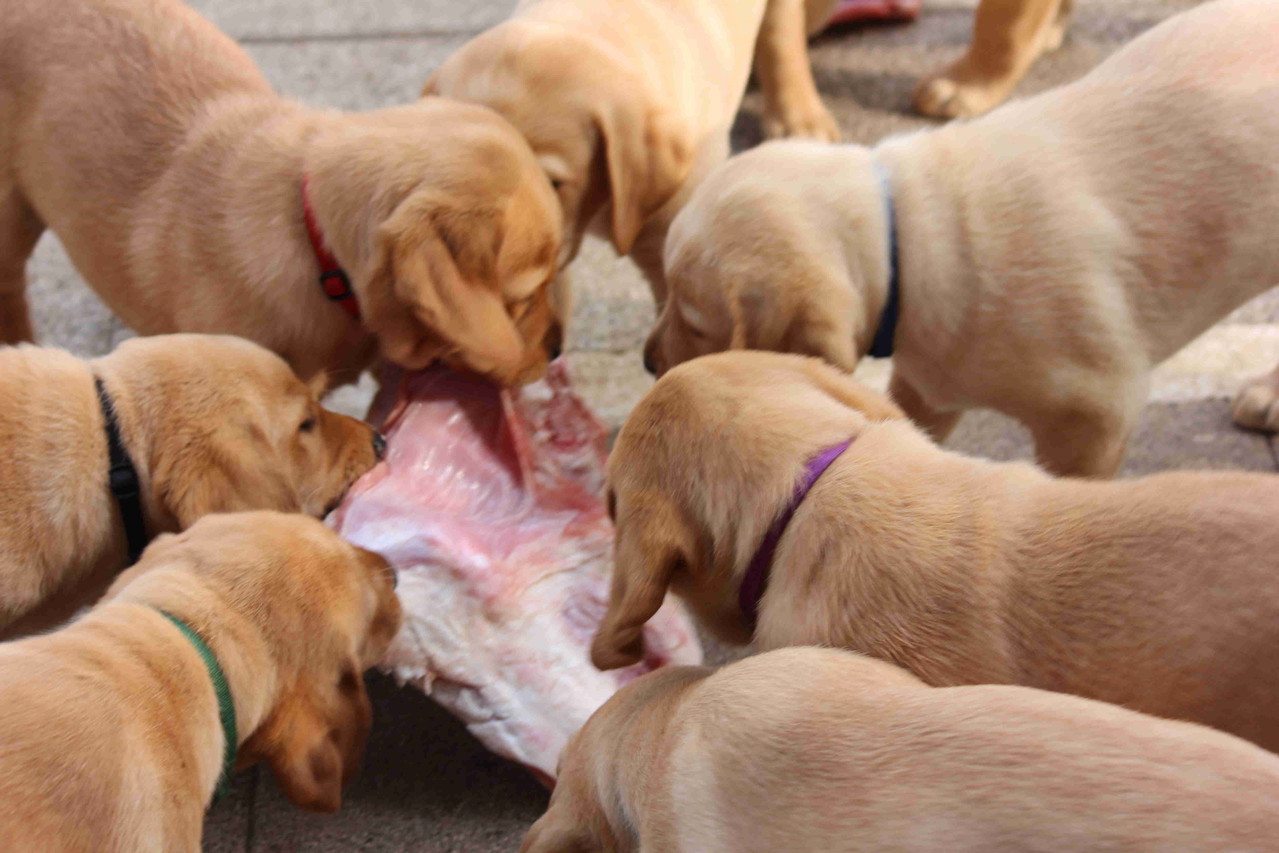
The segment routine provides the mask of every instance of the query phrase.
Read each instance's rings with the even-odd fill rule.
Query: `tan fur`
[[[558,191],[566,240],[560,261],[566,265],[576,254],[585,233],[598,219],[620,255],[631,254],[649,279],[659,302],[665,295],[661,266],[662,245],[671,220],[700,178],[729,154],[729,134],[754,60],[765,92],[765,132],[835,140],[839,131],[817,94],[808,63],[805,26],[828,13],[831,0],[656,0],[522,0],[510,20],[477,37],[448,59],[429,81],[424,92],[482,104],[504,115],[526,138]]]
[[[914,94],[914,106],[925,115],[948,118],[977,116],[988,111],[1005,100],[1039,57],[1058,48],[1064,40],[1075,0],[981,0],[975,15],[972,41],[967,51],[960,59],[922,81]]]
[[[760,655],[721,669],[682,667],[653,672],[618,692],[569,742],[548,811],[527,834],[521,853],[585,853],[589,851],[703,853],[989,851],[1192,851],[1217,853],[1273,850],[1279,826],[1279,758],[1233,737],[1196,725],[1162,720],[1092,701],[1024,688],[1001,686],[931,688],[895,667],[852,653],[799,647]]]
[[[316,402],[322,375],[308,387],[274,354],[246,340],[223,336],[173,335],[128,340],[109,355],[86,363],[63,351],[25,346],[0,349],[0,451],[6,460],[0,474],[0,635],[13,637],[56,624],[99,597],[126,562],[125,532],[117,504],[109,490],[109,460],[104,418],[93,383],[101,377],[112,402],[123,441],[141,480],[141,497],[148,535],[184,529],[208,513],[265,508],[323,516],[376,460],[372,429],[361,421],[326,410]]]
[[[186,622],[209,646],[225,674],[237,716],[239,769],[266,760],[288,798],[303,808],[334,812],[362,753],[372,714],[361,674],[380,659],[401,622],[392,572],[382,558],[344,542],[315,519],[269,512],[208,516],[184,534],[160,537],[90,613],[56,633],[0,645],[0,848],[7,850],[139,852],[199,851],[204,812],[222,768],[224,743],[216,696],[207,668],[191,642],[158,612],[163,610]]]
[[[1279,751],[1279,680],[1269,655],[1279,644],[1279,589],[1273,581],[1279,545],[1279,480],[1273,475],[1233,473],[1170,473],[1116,482],[1056,479],[1025,463],[998,464],[949,452],[934,445],[886,400],[814,359],[744,351],[690,361],[661,379],[622,428],[609,464],[609,484],[618,529],[612,601],[593,643],[592,660],[607,669],[633,662],[642,651],[642,628],[669,587],[681,595],[704,624],[723,639],[741,644],[752,638],[737,599],[743,577],[771,522],[789,502],[808,459],[823,449],[852,438],[852,446],[828,469],[798,508],[777,548],[754,639],[761,649],[818,643],[856,650],[894,662],[931,684],[1010,683],[1076,694],[1163,716],[1204,723]]]
[[[1279,282],[1279,243],[1272,234],[1279,210],[1279,57],[1269,36],[1279,30],[1279,4],[1254,0],[1221,0],[1174,18],[1139,39],[1075,84],[1006,107],[982,119],[886,142],[874,148],[775,142],[733,159],[703,184],[673,226],[666,253],[671,294],[648,343],[647,359],[658,372],[696,355],[733,348],[767,349],[819,356],[848,371],[868,349],[885,305],[889,272],[888,227],[877,163],[886,173],[896,207],[901,291],[892,394],[915,420],[942,439],[966,408],[996,408],[1030,427],[1041,463],[1058,475],[1112,476],[1147,394],[1148,371],[1236,307]]]
[[[246,336],[282,355],[304,379],[326,370],[336,382],[352,380],[376,352],[410,369],[442,359],[509,383],[536,377],[559,346],[560,328],[549,290],[560,239],[554,194],[524,141],[503,119],[482,108],[436,100],[353,115],[308,109],[276,96],[244,51],[177,0],[12,0],[0,36],[0,341],[31,341],[25,296],[24,264],[44,227],[56,232],[79,272],[123,320],[140,333],[211,332]],[[352,279],[365,318],[361,327],[324,296],[303,219],[302,186],[305,177],[323,237]]]

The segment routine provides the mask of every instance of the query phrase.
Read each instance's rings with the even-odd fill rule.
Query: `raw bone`
[[[589,641],[605,610],[610,584],[613,531],[603,503],[606,431],[571,390],[563,363],[554,364],[546,380],[511,393],[440,368],[385,384],[370,413],[389,438],[386,459],[356,484],[329,521],[348,540],[385,556],[396,570],[406,620],[383,665],[403,681],[413,683],[460,718],[487,747],[552,779],[563,744],[614,691],[639,675],[665,663],[700,663],[702,653],[688,616],[671,600],[645,628],[646,661],[630,669],[602,674],[589,662]]]

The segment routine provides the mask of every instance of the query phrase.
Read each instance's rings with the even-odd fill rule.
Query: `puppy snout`
[[[553,361],[561,356],[563,352],[563,333],[560,326],[556,323],[548,332],[545,341],[545,346],[549,360]]]
[[[376,459],[380,461],[384,458],[387,447],[387,440],[380,432],[374,431],[371,440]]]
[[[658,373],[653,352],[653,347],[650,345],[645,347],[643,355],[643,365],[647,372],[654,376]]]

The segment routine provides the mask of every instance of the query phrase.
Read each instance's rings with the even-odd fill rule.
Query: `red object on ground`
[[[827,23],[827,28],[843,25],[864,22],[908,22],[917,18],[921,10],[922,0],[840,0]]]
[[[389,439],[385,459],[356,484],[329,522],[348,540],[385,556],[395,569],[406,620],[383,665],[403,681],[414,684],[459,717],[490,750],[525,764],[549,780],[565,742],[610,695],[633,678],[666,663],[700,663],[702,653],[692,625],[679,603],[670,600],[644,631],[648,658],[636,667],[603,674],[589,660],[589,644],[606,608],[611,582],[613,530],[603,502],[606,430],[571,389],[564,364],[556,362],[543,382],[505,392],[485,382],[438,368],[386,382],[370,413]]]

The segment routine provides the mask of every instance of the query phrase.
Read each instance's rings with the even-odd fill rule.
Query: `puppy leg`
[[[812,74],[806,39],[806,10],[804,0],[768,0],[755,52],[755,70],[761,85],[765,103],[763,120],[765,136],[769,138],[788,136],[806,137],[829,142],[838,141],[840,133],[836,123],[821,101]]]
[[[1042,418],[1024,419],[1034,438],[1037,460],[1046,471],[1058,476],[1106,479],[1114,476],[1122,463],[1137,414],[1105,409],[1079,410],[1051,413]]]
[[[26,295],[26,264],[45,226],[15,188],[0,186],[0,343],[9,344],[34,341]]]
[[[1236,425],[1242,428],[1272,432],[1279,432],[1279,366],[1272,372],[1252,380],[1244,385],[1235,398],[1232,407],[1233,418]]]
[[[973,40],[966,55],[948,68],[922,81],[914,96],[915,109],[926,115],[947,118],[975,116],[988,111],[1003,101],[1043,52],[1060,43],[1069,9],[1062,11],[1063,0],[982,0],[976,12]]]
[[[909,384],[898,372],[894,371],[891,377],[889,387],[889,395],[903,410],[912,422],[921,428],[938,444],[943,443],[956,426],[963,413],[961,410],[947,411],[939,411],[928,404],[913,385]]]

